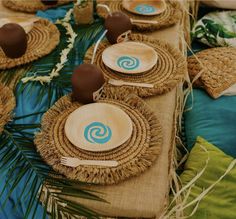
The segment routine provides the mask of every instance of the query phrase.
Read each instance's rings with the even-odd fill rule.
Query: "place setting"
[[[51,8],[56,7],[73,2],[73,0],[35,0],[31,1],[27,0],[28,1],[14,0],[2,0],[2,3],[5,7],[15,11],[25,12],[30,13],[34,13],[38,11],[39,10],[45,10]]]
[[[176,49],[170,45],[160,40],[158,40],[139,34],[134,34],[128,31],[120,35],[120,32],[115,30],[113,32],[108,29],[106,33],[107,40],[104,40],[89,48],[84,58],[84,63],[89,63],[93,60],[92,62],[101,69],[102,72],[106,81],[106,86],[113,86],[120,89],[127,89],[141,97],[146,97],[165,93],[173,89],[184,77],[184,71],[187,67],[183,55]],[[118,43],[113,43],[117,41],[123,34],[127,34],[124,40]]]
[[[5,125],[12,119],[13,111],[15,107],[16,103],[14,95],[12,90],[8,87],[1,83],[0,84],[0,134],[1,134],[3,130]]]
[[[168,0],[158,0],[152,1],[140,0],[136,1],[126,0],[111,1],[101,0],[97,0],[97,12],[101,17],[106,18],[109,14],[114,12],[119,11],[127,15],[130,19],[132,23],[133,28],[139,31],[153,31],[165,27],[170,26],[178,22],[181,17],[181,10],[180,3],[176,1]]]
[[[158,119],[154,113],[145,102],[134,94],[130,95],[127,93],[117,94],[116,90],[106,88],[99,100],[95,102],[87,104],[83,104],[75,100],[73,93],[63,97],[56,102],[43,116],[41,131],[36,135],[35,144],[42,157],[53,169],[71,179],[86,182],[100,184],[115,184],[134,176],[141,174],[154,163],[160,153],[162,145],[162,128]]]
[[[17,16],[7,16],[9,17],[0,18],[0,69],[4,70],[25,64],[31,62],[40,58],[50,53],[58,44],[60,40],[60,33],[55,25],[48,20],[33,16],[29,17],[27,16],[23,17]]]

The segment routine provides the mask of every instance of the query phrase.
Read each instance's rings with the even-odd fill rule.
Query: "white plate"
[[[137,42],[125,42],[121,43],[115,44],[109,47],[104,50],[102,55],[102,59],[105,65],[113,70],[123,73],[128,74],[136,74],[145,72],[151,69],[155,65],[156,65],[158,58],[158,56],[155,50],[151,47],[145,44]]]
[[[166,4],[164,0],[127,0],[123,0],[122,4],[125,9],[130,12],[137,14],[146,16],[150,16],[157,15],[163,13],[166,9]]]
[[[116,106],[111,104],[101,103],[92,103],[80,107],[76,110],[70,114],[65,124],[65,134],[72,144],[84,150],[97,152],[110,150],[120,146],[128,140],[132,134],[132,122],[130,118],[123,110]]]

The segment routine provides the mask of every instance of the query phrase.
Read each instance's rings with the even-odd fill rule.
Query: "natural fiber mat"
[[[191,79],[194,79],[199,74],[199,78],[196,82],[195,86],[202,87],[214,98],[218,98],[222,92],[236,83],[236,48],[224,47],[219,48],[213,48],[202,51],[196,54],[196,57],[192,56],[188,58],[188,68],[189,74]]]
[[[15,107],[15,98],[13,92],[7,87],[0,83],[0,134],[1,134],[6,123],[10,121],[12,114],[12,112]]]
[[[57,4],[51,6],[45,5],[39,0],[2,0],[3,5],[8,8],[13,10],[18,11],[32,13],[36,12],[39,10],[45,10],[49,8],[55,7],[72,2],[69,0],[59,0]]]
[[[185,72],[187,71],[187,65],[186,60],[180,52],[179,50],[167,43],[141,34],[132,34],[129,39],[132,41],[142,42],[154,48],[158,55],[158,61],[156,65],[152,69],[147,72],[141,74],[133,75],[129,75],[116,72],[112,70],[105,65],[102,60],[102,54],[105,49],[111,45],[107,41],[100,44],[96,54],[96,57],[94,63],[99,66],[104,74],[106,80],[111,79],[121,80],[129,82],[144,83],[149,83],[154,85],[154,88],[148,88],[128,86],[123,86],[131,92],[135,93],[140,96],[143,97],[166,93],[175,88],[180,81],[184,79]],[[84,62],[90,63],[92,58],[94,46],[92,46],[87,52],[84,59]]]
[[[77,102],[72,102],[71,96],[63,96],[44,116],[42,122],[42,131],[36,135],[35,142],[38,150],[45,161],[54,168],[53,169],[71,179],[79,180],[84,182],[102,184],[114,184],[133,176],[139,175],[149,167],[150,167],[157,158],[160,153],[162,145],[162,128],[155,114],[150,109],[143,100],[135,95],[129,95],[128,93],[118,94],[117,89],[109,89],[109,92],[105,92],[107,96],[103,96],[98,102],[113,104],[124,110],[130,117],[133,123],[133,131],[132,135],[128,141],[119,147],[109,151],[103,152],[91,152],[82,150],[71,144],[65,135],[64,130],[65,123],[69,115],[81,105]],[[97,166],[80,166],[76,168],[67,167],[60,164],[60,159],[62,156],[75,157],[82,159],[113,160],[119,161],[119,166],[110,168]]]
[[[137,15],[130,12],[124,9],[122,5],[122,0],[111,1],[105,0],[97,0],[98,5],[99,4],[104,4],[108,5],[111,10],[111,12],[120,11],[121,11],[129,16],[130,18],[137,19],[157,21],[159,22],[156,24],[133,24],[133,26],[136,30],[141,31],[153,31],[157,30],[161,28],[168,27],[177,23],[181,20],[182,14],[181,6],[179,2],[178,1],[170,0],[166,0],[167,6],[166,10],[162,13],[158,15],[151,16],[147,16]],[[97,12],[101,17],[105,18],[109,14],[102,8],[98,8]]]
[[[18,58],[12,59],[7,57],[4,53],[0,47],[0,69],[7,69],[11,68],[31,62],[48,54],[57,46],[60,40],[60,33],[56,26],[52,23],[45,19],[40,19],[39,21],[35,22],[33,29],[29,32],[28,37],[28,44],[26,53],[22,56]]]

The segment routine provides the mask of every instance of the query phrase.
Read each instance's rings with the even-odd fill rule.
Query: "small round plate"
[[[123,7],[128,11],[133,13],[146,16],[150,16],[157,15],[163,13],[166,9],[166,4],[164,0],[134,0],[136,1],[130,0],[123,0],[122,3]]]
[[[130,118],[123,110],[116,106],[111,104],[101,103],[92,103],[80,107],[69,115],[65,124],[65,133],[70,142],[74,145],[84,150],[98,152],[110,150],[120,146],[128,140],[132,134],[133,127],[132,126],[132,122]]]
[[[103,51],[102,58],[103,61],[105,65],[115,71],[116,71],[127,74],[137,74],[145,72],[151,69],[157,63],[158,57],[158,56],[156,52],[152,47],[148,46],[145,44],[137,42],[124,42],[122,43],[114,44]]]

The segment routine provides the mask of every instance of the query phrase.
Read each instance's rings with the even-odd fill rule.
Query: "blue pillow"
[[[185,129],[185,135],[187,147],[190,151],[191,150],[196,140],[197,136],[201,136],[213,144],[216,145],[223,151],[227,154],[232,156],[236,159],[236,96],[226,97],[222,97],[216,100],[212,99],[204,90],[194,89],[193,94],[193,102],[190,94],[187,102],[186,109],[192,107],[192,109],[184,113]]]

